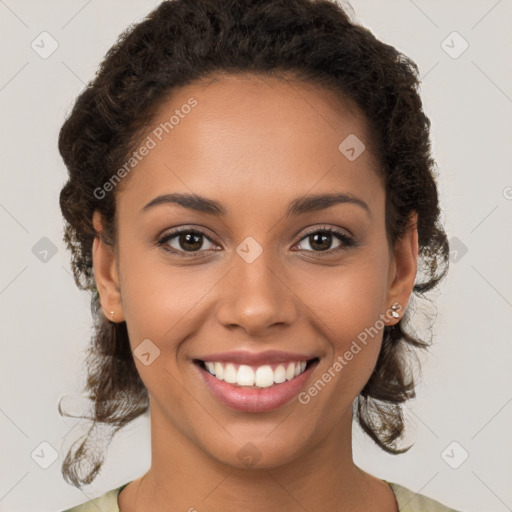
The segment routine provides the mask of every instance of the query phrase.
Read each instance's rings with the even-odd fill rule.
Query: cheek
[[[387,263],[383,257],[380,262],[369,257],[366,261],[354,262],[336,270],[331,269],[323,275],[311,274],[303,284],[301,297],[311,313],[309,317],[314,324],[315,330],[321,332],[324,339],[328,341],[329,353],[327,357],[331,365],[336,361],[341,361],[343,368],[343,376],[340,380],[346,385],[348,381],[352,382],[356,396],[371,374],[376,363],[381,345],[383,329],[385,325],[383,315],[386,309],[385,301],[387,288]]]
[[[128,324],[136,334],[136,338],[149,337],[161,338],[172,329],[174,325],[180,322],[208,290],[208,284],[194,278],[194,268],[190,266],[179,266],[168,264],[159,249],[150,249],[142,247],[136,247],[131,252],[127,250],[123,251],[123,240],[120,244],[121,259],[120,263],[121,273],[120,278],[124,313]]]
[[[123,306],[131,348],[138,373],[151,396],[161,407],[173,415],[175,411],[184,411],[187,407],[187,394],[183,393],[181,369],[178,358],[180,345],[195,330],[194,323],[198,305],[210,287],[203,283],[196,283],[187,269],[177,270],[161,263],[148,265],[149,258],[140,254],[125,258],[124,262],[126,273],[121,281],[122,287]],[[174,416],[174,423],[178,424],[184,420]],[[143,353],[151,354],[145,360]],[[173,404],[172,410],[164,404]]]
[[[201,328],[207,316],[205,305],[212,289],[223,275],[216,272],[201,272],[199,267],[187,266],[181,267],[169,264],[160,256],[140,250],[129,254],[124,253],[121,263],[121,283],[123,308],[132,350],[137,357],[137,349],[143,341],[148,339],[157,346],[160,352],[149,368],[135,358],[135,363],[143,381],[149,389],[157,374],[164,378],[163,372],[169,371],[180,381],[180,345]],[[155,373],[147,369],[159,368],[161,372]]]

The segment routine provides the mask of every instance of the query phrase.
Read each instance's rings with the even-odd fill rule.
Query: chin
[[[261,429],[257,429],[249,427],[237,435],[230,436],[226,434],[223,439],[215,440],[209,439],[208,444],[204,448],[212,457],[222,464],[238,469],[248,469],[252,470],[276,468],[287,464],[295,460],[307,447],[300,444],[300,440],[304,441],[305,437],[296,432],[290,432],[289,428],[284,427],[282,432],[277,432],[279,426],[274,425],[275,431],[270,428],[266,428],[263,434]]]

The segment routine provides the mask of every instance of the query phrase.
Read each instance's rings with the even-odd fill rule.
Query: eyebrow
[[[367,203],[351,194],[347,193],[332,193],[330,194],[323,194],[311,195],[297,198],[290,203],[285,216],[299,215],[321,210],[326,209],[337,204],[354,204],[364,209],[371,219],[372,214]],[[222,217],[227,215],[227,210],[220,202],[194,194],[189,194],[173,193],[158,196],[145,205],[141,211],[143,213],[159,205],[168,204],[177,204],[185,208],[198,212]]]

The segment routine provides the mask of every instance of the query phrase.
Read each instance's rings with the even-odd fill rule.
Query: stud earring
[[[110,312],[111,321],[114,322],[114,311],[113,310],[111,311]]]
[[[400,308],[400,305],[395,303],[396,304],[393,304],[391,308],[392,310],[391,315],[395,318],[399,318],[400,316],[398,312],[396,310]]]

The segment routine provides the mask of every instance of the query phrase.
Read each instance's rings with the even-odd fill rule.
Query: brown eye
[[[189,252],[189,253],[200,252],[203,250],[208,250],[213,247],[204,247],[205,239],[213,246],[214,246],[213,242],[203,233],[201,231],[190,229],[184,229],[172,232],[165,235],[158,241],[158,244],[162,246],[167,250],[178,253]]]
[[[331,228],[324,228],[313,231],[306,234],[299,243],[299,246],[304,240],[308,242],[310,249],[302,249],[311,252],[326,252],[333,253],[354,245],[354,241],[346,234]],[[340,243],[334,248],[331,247],[333,240],[336,240]]]

